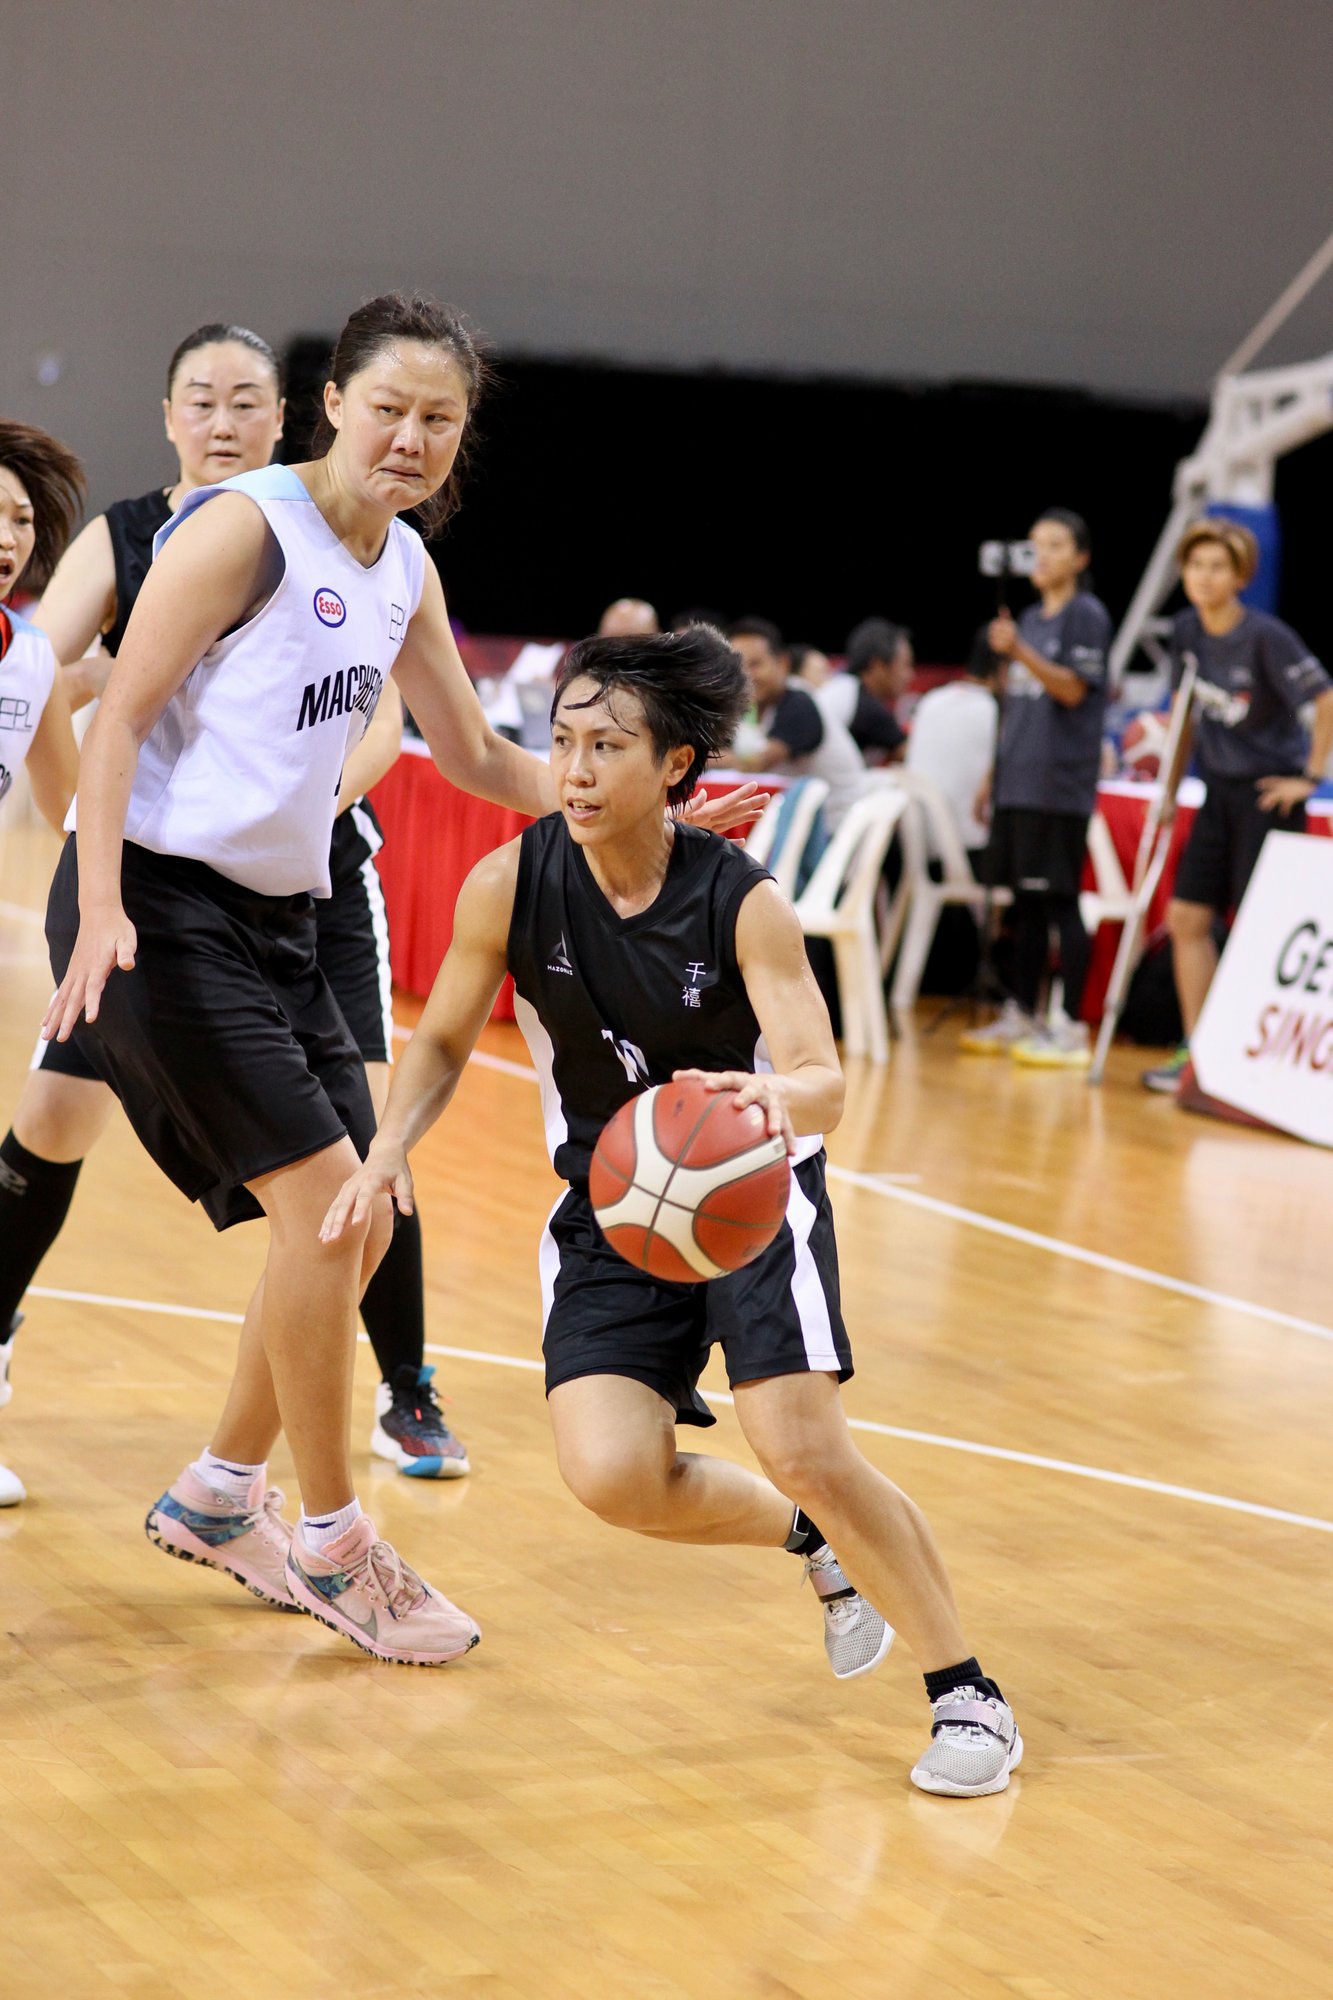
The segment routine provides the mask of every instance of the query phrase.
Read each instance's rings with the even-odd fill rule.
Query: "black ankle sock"
[[[977,1658],[972,1656],[957,1665],[924,1674],[927,1698],[932,1702],[960,1687],[969,1686],[976,1688],[981,1694],[1003,1700],[999,1686],[982,1675]]]
[[[421,1229],[417,1212],[405,1217],[396,1210],[394,1233],[388,1250],[371,1278],[361,1303],[361,1314],[383,1379],[391,1384],[397,1371],[408,1364],[419,1373],[424,1355],[424,1308]]]
[[[0,1339],[7,1339],[11,1323],[23,1296],[65,1221],[82,1163],[50,1163],[22,1146],[11,1129],[0,1143],[0,1279]]]
[[[813,1555],[826,1544],[826,1538],[816,1524],[798,1506],[795,1510],[792,1528],[783,1546],[785,1550],[801,1556]]]

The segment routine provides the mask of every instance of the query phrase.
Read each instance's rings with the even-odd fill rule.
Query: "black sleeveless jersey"
[[[117,501],[106,509],[106,518],[112,542],[115,571],[116,608],[113,623],[103,635],[103,645],[108,654],[116,656],[134,605],[152,560],[154,535],[171,516],[171,510],[163,489],[155,489],[137,498]]]
[[[638,915],[623,919],[612,909],[560,815],[553,813],[523,831],[507,958],[517,991],[516,1014],[540,1076],[548,1146],[557,1173],[576,1187],[585,1187],[597,1137],[614,1112],[646,1087],[668,1081],[678,1068],[753,1070],[768,1063],[759,1047],[761,1031],[745,990],[735,955],[735,920],[744,897],[769,875],[735,843],[678,823],[665,879],[654,904]]]

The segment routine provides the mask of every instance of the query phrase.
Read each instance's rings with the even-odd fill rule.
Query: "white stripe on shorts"
[[[393,1062],[392,982],[387,911],[382,884],[373,858],[367,858],[360,869],[376,951],[382,1019],[387,1062]]]
[[[554,1291],[560,1268],[560,1253],[552,1232],[550,1225],[569,1190],[563,1187],[548,1215],[539,1244],[539,1274],[542,1298],[542,1331],[544,1335],[554,1301]]]
[[[812,1371],[841,1371],[842,1363],[836,1348],[827,1301],[816,1260],[810,1248],[810,1238],[817,1216],[817,1210],[793,1173],[787,1210],[787,1221],[794,1239],[795,1266],[790,1287],[807,1357]]]

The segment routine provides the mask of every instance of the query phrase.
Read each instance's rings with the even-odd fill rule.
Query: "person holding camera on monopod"
[[[1009,1054],[1042,1067],[1086,1067],[1092,1057],[1087,1029],[1078,1017],[1092,950],[1077,902],[1089,823],[1095,803],[1107,691],[1107,653],[1112,625],[1106,608],[1089,588],[1090,533],[1082,517],[1064,508],[1045,509],[1032,527],[1032,580],[1040,598],[1015,621],[1003,607],[987,630],[990,648],[1004,662],[999,742],[990,791],[991,833],[983,864],[986,880],[1012,891],[1012,954],[1008,977],[1009,995],[996,1020],[959,1038],[968,1052]],[[1062,1002],[1041,1021],[1037,1009],[1054,931],[1058,932]]]

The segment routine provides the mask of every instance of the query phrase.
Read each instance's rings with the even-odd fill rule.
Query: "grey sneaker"
[[[1183,1041],[1164,1063],[1142,1073],[1141,1080],[1143,1087],[1155,1093],[1175,1095],[1178,1091],[1184,1071],[1189,1061],[1189,1045]]]
[[[1015,1001],[1011,999],[1005,1002],[999,1014],[985,1027],[968,1029],[959,1038],[958,1047],[968,1053],[1001,1055],[1008,1054],[1015,1044],[1034,1033],[1038,1023]]]
[[[1009,1049],[1013,1060],[1027,1066],[1058,1068],[1087,1068],[1093,1056],[1088,1026],[1080,1021],[1074,1021],[1062,1013],[1056,1013],[1047,1023],[1035,1026],[1032,1032],[1014,1042]]]
[[[841,1569],[832,1548],[825,1544],[812,1556],[802,1557],[804,1570],[823,1606],[825,1628],[824,1639],[826,1653],[834,1675],[839,1679],[854,1678],[871,1671],[883,1661],[893,1643],[894,1631],[872,1605],[856,1592]]]
[[[1023,1744],[1008,1703],[970,1686],[955,1688],[932,1703],[933,1720],[931,1744],[911,1771],[911,1780],[920,1790],[940,1796],[970,1797],[999,1793],[1007,1788],[1011,1772],[1022,1760]]]

